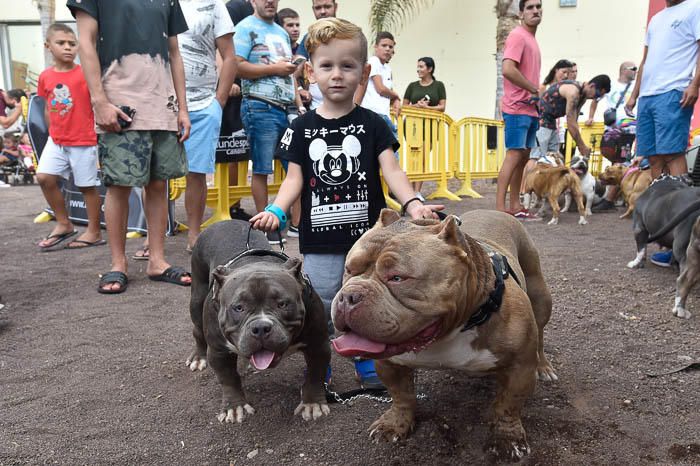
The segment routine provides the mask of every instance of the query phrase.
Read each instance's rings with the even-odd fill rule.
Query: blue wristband
[[[278,229],[281,231],[286,227],[287,219],[286,213],[279,207],[273,204],[269,204],[264,210],[273,214],[278,218],[280,224]]]

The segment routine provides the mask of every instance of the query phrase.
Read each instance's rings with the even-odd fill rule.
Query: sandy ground
[[[490,461],[483,452],[494,385],[490,379],[472,379],[455,372],[419,372],[417,386],[428,398],[419,402],[416,431],[409,439],[394,445],[369,443],[366,429],[387,405],[362,399],[350,405],[332,405],[330,417],[308,424],[291,414],[298,401],[303,363],[296,355],[273,370],[248,376],[244,384],[258,413],[242,425],[220,425],[216,420],[220,391],[211,369],[194,375],[183,365],[191,346],[191,325],[187,308],[190,289],[146,280],[144,262],[130,262],[128,292],[112,297],[96,293],[98,274],[109,269],[108,247],[41,254],[34,245],[51,227],[31,222],[45,204],[36,185],[0,190],[1,247],[0,295],[5,307],[0,313],[0,464],[344,464],[482,464]],[[671,315],[676,270],[652,266],[631,272],[623,265],[635,256],[630,222],[611,214],[594,215],[587,226],[576,225],[576,214],[564,214],[560,226],[547,226],[544,221],[526,225],[540,250],[545,274],[555,300],[552,319],[545,332],[545,349],[559,374],[559,382],[539,384],[524,410],[523,421],[533,452],[523,464],[566,465],[700,464],[700,371],[692,370],[656,377],[646,375],[688,364],[700,358],[700,314],[696,289],[688,302],[693,318],[684,321]],[[494,207],[493,185],[480,185],[484,199],[448,203],[449,213]],[[342,390],[356,388],[350,363],[334,354],[333,364],[336,386]],[[188,266],[184,235],[166,239],[166,249],[171,263]],[[141,240],[128,240],[127,251],[133,254]],[[288,253],[297,253],[295,241],[289,242]],[[179,219],[185,218],[180,199],[177,209]]]

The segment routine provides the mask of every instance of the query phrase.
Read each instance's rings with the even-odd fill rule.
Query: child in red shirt
[[[60,244],[78,233],[68,216],[64,199],[59,187],[59,177],[68,179],[72,172],[75,185],[83,192],[88,216],[88,228],[82,235],[65,246],[66,249],[78,249],[106,244],[101,236],[100,219],[100,199],[97,189],[97,140],[89,90],[80,66],[73,63],[79,46],[74,32],[67,25],[56,23],[49,27],[45,45],[54,57],[55,65],[45,70],[39,77],[37,93],[46,99],[46,119],[49,124],[49,138],[40,158],[37,174],[37,178],[47,201],[53,210],[57,223],[52,232],[37,245],[43,252],[56,250]]]

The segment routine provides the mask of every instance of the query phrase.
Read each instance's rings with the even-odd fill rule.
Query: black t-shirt
[[[230,16],[235,25],[241,21],[248,16],[253,14],[254,12],[253,8],[249,1],[245,0],[231,0],[225,4]]]
[[[276,156],[301,166],[304,180],[301,197],[302,217],[300,228],[300,252],[342,254],[348,251],[362,234],[374,225],[382,208],[386,206],[382,190],[380,175],[379,155],[387,149],[397,150],[399,145],[385,121],[377,114],[361,107],[357,107],[348,114],[338,119],[325,119],[312,110],[293,121],[282,137]]]

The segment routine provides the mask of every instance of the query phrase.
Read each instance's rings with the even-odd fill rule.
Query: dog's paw
[[[300,415],[304,421],[316,420],[322,417],[330,414],[330,410],[329,406],[325,403],[306,403],[302,402],[294,409],[294,415]]]
[[[579,225],[584,225],[588,224],[588,222],[585,217],[586,216],[580,216],[580,218],[578,222]]]
[[[689,319],[692,317],[692,314],[683,307],[679,305],[674,306],[674,307],[672,311],[673,315],[674,315],[680,318]]]
[[[191,371],[202,371],[206,368],[208,364],[206,358],[200,356],[195,353],[193,353],[186,361],[185,363]]]
[[[217,416],[217,420],[221,423],[236,423],[240,424],[244,421],[246,417],[253,415],[255,411],[253,407],[247,404],[241,406],[239,405],[234,408],[230,408],[223,411]]]
[[[500,460],[505,461],[518,462],[531,453],[530,447],[524,438],[520,439],[494,438],[487,445],[486,450]]]
[[[587,209],[585,212],[585,215],[589,217],[592,216],[592,211],[591,209]]]
[[[538,380],[543,381],[550,382],[557,381],[558,377],[556,373],[551,365],[548,361],[545,361],[545,364],[542,364],[537,367],[537,376]]]
[[[375,444],[381,441],[392,442],[397,442],[407,437],[414,427],[414,418],[410,413],[396,409],[392,407],[371,425],[369,429],[369,437]]]
[[[558,218],[554,218],[554,216],[548,223],[548,225],[557,225],[558,223]]]

